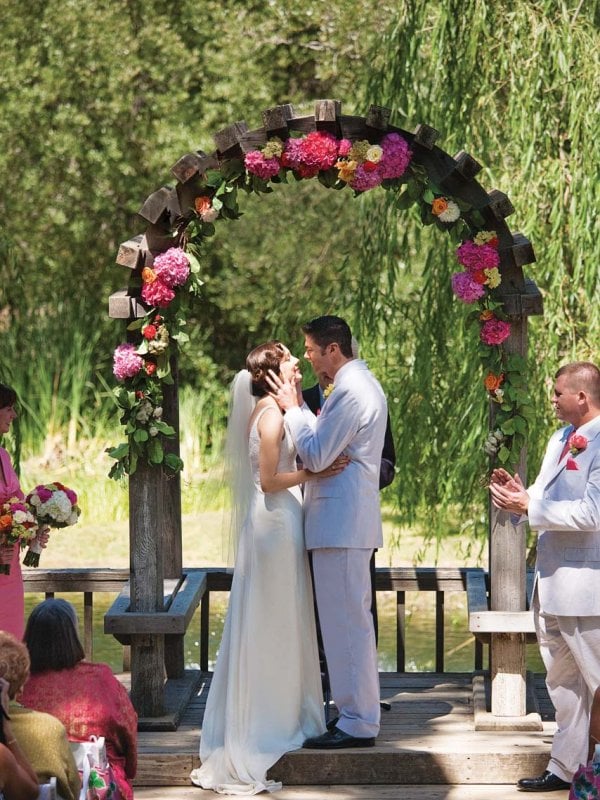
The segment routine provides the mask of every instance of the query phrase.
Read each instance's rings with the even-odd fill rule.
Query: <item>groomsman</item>
[[[371,588],[369,564],[373,550],[383,544],[379,494],[379,476],[387,416],[387,405],[381,387],[364,362],[352,357],[350,328],[342,318],[324,315],[302,326],[305,337],[305,356],[311,363],[315,374],[325,372],[333,378],[333,388],[316,418],[304,404],[301,408],[295,386],[272,375],[272,394],[285,413],[285,419],[305,468],[319,472],[343,452],[351,459],[344,471],[335,477],[310,481],[305,488],[305,535],[307,548],[312,551],[316,595],[333,699],[339,711],[339,718],[332,730],[306,741],[304,747],[321,749],[374,746],[380,722],[378,664],[371,610]]]
[[[552,402],[557,418],[568,424],[550,438],[540,472],[534,484],[526,491],[518,475],[511,476],[503,469],[494,470],[489,487],[495,507],[527,516],[531,528],[538,531],[536,570],[533,606],[537,638],[547,674],[546,681],[550,697],[555,707],[557,727],[547,768],[541,776],[519,779],[518,786],[522,791],[541,792],[567,789],[578,766],[588,760],[588,739],[591,705],[595,690],[600,684],[600,512],[600,370],[590,362],[574,362],[561,367],[556,374]]]

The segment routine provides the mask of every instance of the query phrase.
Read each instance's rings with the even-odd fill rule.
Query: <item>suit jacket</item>
[[[388,412],[383,449],[382,449],[379,480],[379,490],[389,486],[395,477],[395,470],[396,456],[390,417]],[[318,415],[322,406],[321,393],[319,383],[302,391],[303,398],[313,414]]]
[[[568,455],[559,462],[559,456],[572,427],[568,426],[556,432],[550,439],[540,472],[535,482],[528,490],[530,497],[528,514],[530,526],[540,532],[537,546],[536,577],[541,610],[554,615],[579,616],[600,616],[600,416],[579,427],[577,432],[588,439],[587,447],[574,456]]]
[[[336,374],[333,390],[317,418],[306,405],[286,411],[285,418],[304,466],[316,472],[328,467],[342,451],[352,460],[343,472],[333,477],[308,481],[305,487],[305,536],[307,549],[330,547],[378,548],[383,545],[379,495],[379,473],[387,416],[387,404],[380,385],[362,360],[350,360]]]

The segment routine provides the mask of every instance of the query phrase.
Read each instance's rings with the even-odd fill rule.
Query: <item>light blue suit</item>
[[[305,406],[288,410],[284,417],[304,466],[316,472],[326,468],[343,452],[352,460],[342,473],[333,477],[308,481],[305,488],[305,536],[307,548],[313,551],[315,589],[333,697],[340,713],[339,728],[352,736],[375,737],[379,729],[379,689],[377,657],[371,610],[371,590],[369,562],[373,550],[383,544],[379,494],[379,471],[387,421],[387,405],[382,388],[362,360],[350,360],[335,375],[334,388],[317,417]]]
[[[571,427],[562,428],[551,437],[538,478],[528,490],[530,498],[528,513],[530,527],[538,532],[534,613],[540,651],[546,667],[548,690],[556,710],[557,731],[554,737],[548,770],[569,782],[579,763],[587,761],[589,716],[594,691],[600,684],[600,415],[578,428],[577,433],[587,439],[587,447],[574,455],[569,454],[558,461]]]

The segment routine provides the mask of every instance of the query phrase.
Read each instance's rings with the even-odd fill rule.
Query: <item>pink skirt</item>
[[[17,543],[14,548],[9,575],[0,574],[0,630],[12,633],[20,642],[23,638],[24,630],[24,589],[20,561],[20,549]]]

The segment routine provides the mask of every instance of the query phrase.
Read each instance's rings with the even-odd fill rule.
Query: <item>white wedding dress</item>
[[[200,749],[201,766],[190,775],[192,783],[222,794],[249,795],[281,789],[281,783],[267,780],[266,772],[284,753],[301,747],[304,739],[325,732],[322,692],[316,637],[312,589],[303,532],[303,513],[300,486],[265,495],[260,488],[258,461],[259,445],[258,425],[259,413],[250,431],[249,450],[254,489],[248,513],[241,531],[226,621],[202,725]],[[285,428],[278,471],[289,472],[296,470],[295,451],[289,432]]]

